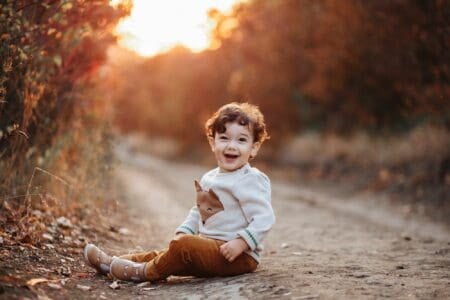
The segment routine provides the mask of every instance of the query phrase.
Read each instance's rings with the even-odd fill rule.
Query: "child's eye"
[[[245,138],[239,138],[239,141],[241,142],[245,142],[248,140]]]
[[[220,136],[219,139],[222,140],[226,140],[229,139],[225,136]]]

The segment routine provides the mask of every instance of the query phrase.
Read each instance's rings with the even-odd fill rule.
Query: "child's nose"
[[[231,139],[227,145],[227,148],[230,149],[236,149],[236,141],[232,140]]]

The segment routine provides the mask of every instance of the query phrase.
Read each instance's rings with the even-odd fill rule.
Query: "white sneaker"
[[[84,259],[87,264],[91,267],[95,269],[100,273],[105,275],[109,273],[110,273],[110,265],[112,261],[112,257],[108,255],[93,244],[87,244],[84,249]]]
[[[114,257],[111,263],[110,267],[110,271],[113,276],[114,277],[120,280],[127,281],[140,282],[147,281],[145,274],[145,269],[146,263],[138,263],[128,260],[116,257]]]

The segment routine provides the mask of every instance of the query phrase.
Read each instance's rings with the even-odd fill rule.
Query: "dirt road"
[[[290,184],[277,182],[273,177],[273,204],[277,217],[277,223],[265,242],[266,252],[261,265],[255,273],[231,278],[196,279],[171,277],[167,283],[139,286],[128,283],[118,292],[118,296],[138,298],[179,299],[352,299],[394,298],[399,299],[450,299],[450,231],[430,222],[407,220],[393,212],[385,204],[381,209],[371,201],[344,200]],[[118,155],[123,162],[117,170],[117,176],[126,188],[127,200],[134,213],[135,221],[143,226],[138,230],[132,227],[133,245],[117,245],[116,252],[126,252],[142,248],[165,247],[173,235],[173,230],[184,218],[195,199],[193,181],[204,173],[205,169],[189,165],[176,164],[137,153],[130,155],[126,149],[118,149]]]

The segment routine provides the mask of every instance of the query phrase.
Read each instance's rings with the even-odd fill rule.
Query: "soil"
[[[197,166],[163,160],[121,147],[116,150],[121,162],[115,173],[124,196],[116,207],[109,204],[102,216],[90,223],[68,224],[63,218],[53,225],[54,239],[37,247],[25,244],[10,245],[0,240],[0,299],[261,299],[450,299],[450,230],[447,225],[407,214],[390,202],[375,195],[359,194],[343,198],[331,187],[307,187],[278,179],[266,170],[273,183],[273,205],[277,218],[276,224],[265,241],[265,252],[261,264],[254,273],[234,277],[218,278],[169,277],[166,282],[137,284],[114,281],[86,267],[82,259],[82,248],[85,243],[94,242],[112,256],[147,249],[167,247],[176,227],[184,218],[195,200],[194,179],[199,179],[206,169]]]

